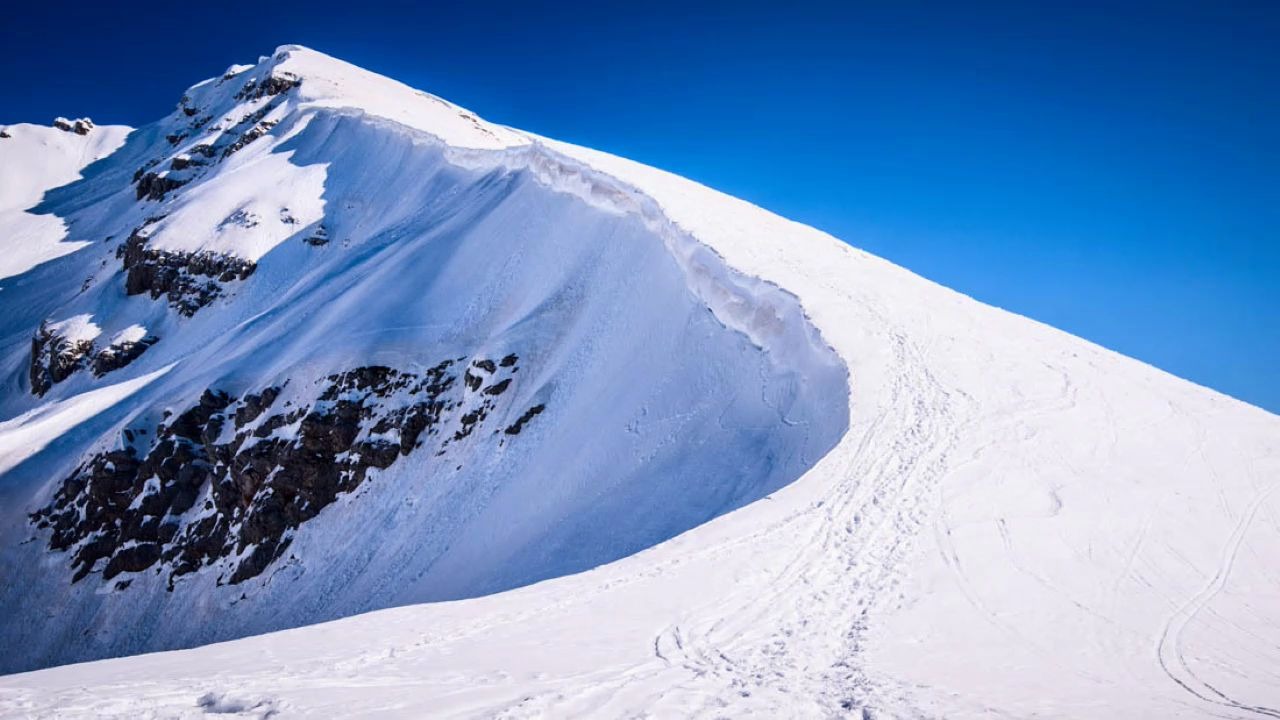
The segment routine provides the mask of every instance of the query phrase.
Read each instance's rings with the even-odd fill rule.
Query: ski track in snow
[[[603,566],[486,597],[398,608],[194,649],[62,667],[0,678],[0,715],[8,717],[385,717],[528,718],[551,717],[830,717],[877,718],[1167,717],[1280,718],[1280,643],[1275,635],[1280,578],[1268,572],[1280,532],[1273,500],[1280,483],[1280,421],[1270,416],[1050,329],[975,303],[811,231],[695,185],[594,151],[531,139],[509,129],[482,127],[477,140],[385,108],[385,129],[435,132],[448,142],[510,153],[508,161],[577,180],[597,172],[604,181],[589,189],[671,235],[673,254],[691,250],[681,240],[702,242],[733,268],[798,296],[807,315],[850,367],[850,428],[837,446],[795,483],[653,547]],[[352,115],[350,106],[329,98],[320,113]],[[429,326],[408,323],[360,332],[420,331]],[[741,321],[731,301],[719,308],[730,322]]]
[[[1171,680],[1193,695],[1202,700],[1266,717],[1280,717],[1280,709],[1259,705],[1249,705],[1233,699],[1196,675],[1185,657],[1182,645],[1183,631],[1225,586],[1244,538],[1260,508],[1280,485],[1275,483],[1259,491],[1242,516],[1224,546],[1221,560],[1214,575],[1201,591],[1191,598],[1164,623],[1156,651],[1161,667]]]

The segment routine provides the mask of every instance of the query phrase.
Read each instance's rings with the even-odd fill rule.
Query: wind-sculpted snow
[[[414,123],[342,104],[321,91],[338,80],[307,73],[291,49],[188,91],[171,117],[135,132],[117,153],[87,170],[83,181],[49,193],[34,211],[56,216],[93,244],[4,282],[0,351],[9,375],[0,413],[14,421],[0,441],[23,442],[25,412],[86,402],[103,388],[151,378],[20,460],[0,478],[6,524],[0,535],[0,573],[20,581],[0,587],[2,669],[11,670],[229,639],[406,603],[476,597],[584,570],[625,557],[762,498],[795,480],[835,444],[847,426],[848,371],[806,319],[795,296],[731,269],[633,188],[512,131],[491,128],[442,100],[412,96],[456,120],[438,135]]]
[[[50,505],[31,515],[39,528],[51,530],[50,549],[73,552],[74,583],[100,568],[102,580],[155,567],[167,576],[170,593],[179,577],[213,566],[221,583],[238,584],[256,577],[285,554],[298,528],[344,494],[356,491],[375,468],[383,470],[427,444],[437,457],[475,433],[489,428],[490,415],[510,414],[501,398],[511,387],[519,368],[517,355],[511,353],[498,362],[488,359],[447,359],[419,374],[381,366],[367,366],[324,378],[318,387],[296,391],[274,386],[235,399],[220,391],[206,391],[193,406],[153,428],[139,427],[123,429],[120,448],[97,453],[64,480]],[[493,428],[492,434],[519,435],[527,422],[546,408],[540,403],[526,410],[510,426]],[[130,577],[115,583],[120,591],[133,582]]]
[[[0,678],[0,715],[68,717],[201,717],[212,712],[261,717],[1195,717],[1280,717],[1280,419],[1050,328],[973,301],[808,228],[652,167],[489,124],[445,102],[307,50],[290,48],[196,87],[166,122],[135,132],[109,161],[83,168],[84,181],[50,192],[40,206],[95,243],[0,285],[0,358],[10,370],[0,410],[0,507],[15,509],[2,534],[3,572],[4,644],[22,666],[137,648],[184,644],[419,599],[468,598],[398,607],[222,644]],[[444,394],[480,402],[442,413],[432,443],[408,448],[398,412],[417,402],[397,393],[370,410],[363,390],[348,396],[340,447],[368,442],[382,469],[370,465],[358,486],[295,527],[298,494],[285,476],[284,553],[238,584],[216,583],[242,557],[235,506],[272,497],[227,498],[238,541],[164,592],[168,565],[70,584],[71,559],[20,514],[53,505],[75,469],[113,451],[123,429],[169,427],[209,389],[244,403],[225,416],[270,424],[281,447],[302,445],[284,421],[336,376],[375,366],[420,376],[436,357],[501,366],[512,353],[521,368],[500,380],[481,366]],[[255,263],[248,278],[229,280],[189,317],[148,293],[129,296],[114,247],[141,227],[174,272],[216,257]],[[28,392],[32,333],[44,324],[69,340],[35,366],[59,374],[42,399]],[[98,377],[85,369],[104,344],[158,337],[142,354]],[[181,171],[161,200],[138,198],[133,175]],[[137,509],[166,496],[143,480]]]
[[[76,180],[85,166],[117,150],[130,130],[119,126],[93,126],[85,120],[78,120],[73,124],[66,124],[65,129],[24,124],[0,127],[0,228],[3,232],[4,251],[0,256],[0,280],[19,275],[43,263],[88,245],[90,241],[82,237],[69,237],[65,223],[55,216],[31,214],[24,211],[38,202],[44,192]]]

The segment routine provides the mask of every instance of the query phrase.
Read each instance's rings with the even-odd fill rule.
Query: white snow
[[[166,372],[166,367],[147,375],[93,390],[75,398],[43,405],[10,419],[0,421],[0,474],[6,473],[82,423],[130,396]]]
[[[135,343],[146,337],[147,333],[146,328],[137,324],[132,324],[113,335],[109,341],[109,345],[118,345],[126,343]]]
[[[149,235],[151,246],[168,250],[231,253],[248,260],[257,261],[282,242],[297,233],[300,228],[323,218],[324,204],[321,195],[324,189],[325,170],[321,165],[301,167],[291,164],[288,153],[266,153],[262,143],[257,147],[251,145],[229,160],[239,172],[236,183],[204,183],[192,188],[185,202],[153,227]],[[284,222],[285,209],[294,222]]]
[[[528,142],[521,133],[482,121],[469,111],[437,97],[347,63],[299,46],[286,45],[276,49],[271,62],[276,70],[295,74],[308,80],[301,89],[302,107],[352,109],[376,117],[388,119],[431,134],[454,148],[499,149]]]
[[[237,303],[194,319],[186,333],[209,345],[184,360],[183,385],[153,384],[156,396],[218,377],[241,355],[253,359],[254,378],[290,369],[317,353],[316,377],[344,357],[412,358],[425,345],[513,341],[527,322],[556,350],[629,339],[594,373],[583,350],[529,360],[541,384],[583,381],[552,408],[533,445],[557,470],[485,504],[468,548],[433,566],[434,581],[460,578],[537,534],[541,518],[572,525],[611,494],[583,493],[557,474],[681,446],[670,472],[710,463],[690,450],[675,399],[701,395],[679,381],[708,382],[714,376],[657,360],[688,352],[708,365],[751,357],[708,329],[683,348],[662,331],[693,305],[672,288],[635,287],[641,268],[646,282],[678,283],[720,322],[767,351],[754,387],[784,387],[768,368],[794,371],[800,388],[824,397],[837,392],[848,423],[836,444],[791,485],[612,563],[479,598],[391,608],[327,623],[185,650],[0,677],[0,711],[10,715],[198,717],[206,712],[238,712],[250,717],[1280,717],[1280,418],[1034,322],[976,302],[801,225],[675,176],[624,159],[458,118],[457,109],[299,47],[267,62],[301,76],[308,109],[281,124],[291,173],[323,165],[323,213],[377,264],[342,260],[338,241],[318,251],[325,260],[274,249],[237,300],[259,314],[238,316]],[[393,498],[381,480],[294,541],[303,555],[342,552],[319,537],[351,544],[358,503],[374,503],[384,530],[372,553],[411,566],[419,536],[387,531],[411,506],[442,501],[443,482],[419,486],[418,494]],[[767,438],[796,422],[831,427],[819,404],[797,401]],[[260,606],[272,587],[252,588],[246,601],[210,593],[226,614]],[[822,379],[827,343],[849,371],[847,392]],[[674,487],[658,497],[669,513],[698,501]],[[629,454],[614,444],[592,459],[592,444],[634,433]],[[528,172],[539,182],[502,185],[500,167]],[[301,295],[310,310],[296,318],[284,300]],[[600,398],[630,410],[592,414]],[[341,323],[364,317],[366,327],[336,335]],[[643,514],[647,496],[619,496]],[[323,286],[291,281],[298,273],[325,279]],[[439,154],[432,137],[463,149]],[[391,566],[386,582],[413,584]],[[705,481],[729,470],[707,464]]]
[[[434,134],[359,110],[311,106],[299,92],[330,81],[308,74],[297,89],[256,99],[250,91],[281,70],[273,59],[261,67],[191,88],[175,113],[138,135],[102,175],[59,195],[51,207],[97,236],[115,238],[86,251],[70,272],[38,272],[14,291],[11,317],[0,319],[0,357],[8,358],[14,391],[0,397],[0,412],[18,414],[42,401],[22,391],[33,329],[46,317],[92,319],[106,338],[144,331],[159,340],[129,365],[100,378],[82,369],[50,388],[44,401],[72,400],[100,385],[176,363],[172,372],[100,418],[96,431],[27,458],[9,479],[11,519],[0,530],[0,572],[18,575],[45,568],[22,587],[0,587],[0,643],[21,649],[0,659],[7,670],[228,639],[400,604],[479,596],[587,569],[636,552],[784,487],[830,449],[847,425],[847,370],[806,322],[793,295],[734,271],[668,221],[649,200],[615,180],[530,140],[499,149],[448,146]],[[118,446],[121,431],[138,433],[187,410],[208,387],[239,394],[284,385],[276,406],[312,407],[328,375],[374,363],[417,372],[446,360],[519,357],[490,422],[478,436],[418,449],[293,532],[288,556],[253,581],[228,587],[222,565],[183,577],[170,592],[164,573],[132,573],[121,592],[97,592],[101,575],[70,583],[67,553],[52,552],[27,520],[93,450]],[[126,296],[118,249],[123,238],[139,236],[166,253],[226,254],[257,263],[250,277],[219,281],[223,296],[188,318],[171,311],[164,297]],[[171,168],[173,157],[198,155],[188,143],[227,147],[252,121],[212,130],[202,118],[257,116],[280,122],[231,154],[216,152],[202,168],[178,168],[188,183],[160,198],[138,198],[129,180],[138,168]],[[459,397],[440,439],[452,437],[483,396]],[[58,629],[22,620],[62,607]],[[516,436],[504,432],[534,406],[544,410]],[[271,439],[293,438],[302,424],[299,416],[268,434]],[[303,242],[326,227],[327,245]],[[394,395],[378,402],[391,408],[411,401]],[[165,602],[139,603],[151,592]]]
[[[40,264],[72,252],[93,242],[88,238],[67,239],[66,223],[54,215],[27,212],[37,205],[46,191],[76,180],[87,165],[112,153],[122,144],[130,129],[122,126],[98,126],[84,136],[58,129],[28,124],[16,124],[1,127],[10,137],[0,139],[0,225],[5,231],[4,251],[0,256],[0,279],[17,276]]]
[[[73,342],[94,340],[101,334],[102,330],[93,320],[93,316],[87,313],[81,313],[60,321],[47,323],[46,328],[53,333]]]

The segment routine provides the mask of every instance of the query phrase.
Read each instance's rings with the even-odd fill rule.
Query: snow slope
[[[189,90],[171,116],[137,132],[89,178],[46,194],[40,207],[98,242],[0,284],[6,304],[0,334],[6,393],[0,398],[4,523],[0,533],[0,570],[19,581],[0,586],[0,670],[11,671],[235,638],[407,603],[478,596],[581,570],[624,557],[773,492],[799,476],[833,446],[847,424],[847,370],[804,317],[794,296],[736,272],[610,179],[515,132],[483,126],[465,111],[311,51],[290,47]],[[441,135],[397,121],[403,111]]]
[[[124,141],[130,129],[120,126],[96,127],[85,136],[65,130],[28,124],[1,126],[0,131],[9,137],[0,138],[0,226],[6,233],[5,252],[0,257],[0,279],[16,276],[42,263],[73,251],[88,244],[84,239],[67,239],[67,227],[55,215],[30,213],[25,210],[36,205],[45,191],[67,184],[79,178],[82,170],[93,162],[114,152]]]
[[[662,241],[684,287],[730,334],[798,372],[803,387],[822,375],[821,346],[785,299],[792,295],[849,372],[836,444],[791,484],[778,483],[764,497],[612,563],[484,597],[402,607],[207,647],[64,667],[0,678],[0,706],[12,716],[194,717],[217,712],[247,716],[650,717],[1278,717],[1280,701],[1280,418],[1047,327],[975,302],[815,231],[672,175],[587,149],[520,135],[499,153],[538,179],[594,207],[613,206]],[[457,140],[450,168],[477,162],[478,137]],[[382,137],[391,125],[343,110],[325,123],[357,122]],[[693,355],[719,351],[699,341]]]

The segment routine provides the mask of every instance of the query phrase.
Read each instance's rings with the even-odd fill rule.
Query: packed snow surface
[[[259,271],[190,319],[107,289],[68,303],[52,274],[29,277],[31,310],[4,321],[5,361],[15,368],[0,427],[0,448],[21,447],[28,433],[50,444],[3,475],[5,577],[23,576],[0,599],[30,630],[5,621],[5,645],[28,659],[148,646],[148,631],[184,645],[206,634],[181,618],[217,618],[239,630],[287,624],[268,609],[299,589],[325,602],[336,586],[397,600],[466,598],[394,608],[205,647],[54,668],[0,679],[0,709],[10,716],[197,717],[216,712],[253,717],[1280,717],[1280,418],[1050,328],[973,301],[815,231],[686,180],[623,159],[490,125],[445,103],[292,46],[252,68],[232,69],[236,85],[279,64],[303,80],[268,137],[249,144],[216,173],[182,190],[154,236],[161,243],[258,256]],[[215,382],[252,384],[287,374],[292,388],[359,358],[409,364],[431,347],[474,356],[479,345],[490,355],[518,345],[538,380],[518,390],[548,407],[508,449],[481,444],[458,459],[485,469],[444,483],[433,460],[411,455],[297,531],[298,561],[229,591],[199,572],[167,597],[142,573],[122,592],[90,575],[77,586],[19,513],[31,510],[103,432]],[[104,338],[138,324],[162,339],[119,377],[72,376],[39,401],[18,391],[31,326],[90,314]],[[239,169],[277,174],[300,226],[324,217],[328,241],[316,253],[284,236],[210,232],[201,197],[224,213]],[[45,205],[89,226],[135,202],[91,184],[46,198]],[[273,219],[254,188],[246,178],[243,203],[261,224]],[[231,101],[210,83],[188,93],[196,105]],[[442,527],[454,549],[425,562]],[[147,597],[148,616],[125,611]],[[123,164],[146,155],[125,146]]]
[[[68,230],[63,221],[54,215],[28,211],[36,206],[44,192],[78,179],[85,167],[115,151],[124,141],[130,129],[119,126],[97,127],[87,135],[28,124],[0,126],[7,138],[0,138],[0,226],[4,231],[4,252],[0,254],[0,280],[22,274],[40,264],[90,244],[87,238],[68,237]]]
[[[285,47],[258,65],[191,88],[170,117],[139,131],[90,178],[46,194],[40,206],[98,241],[94,246],[41,265],[2,286],[8,312],[0,320],[0,355],[7,361],[9,390],[0,400],[5,519],[0,568],[23,581],[0,587],[1,669],[9,671],[226,640],[403,604],[479,596],[594,567],[630,555],[782,488],[827,454],[847,426],[847,369],[806,318],[794,294],[735,270],[664,217],[655,204],[609,176],[516,133],[482,125],[464,110],[309,51]],[[272,480],[347,462],[362,464],[364,476],[335,493],[309,486],[292,502],[293,481]],[[227,485],[219,474],[166,506],[159,499],[185,483],[180,466],[238,468]],[[238,398],[222,420],[209,425],[189,414],[211,394]],[[236,543],[224,553],[212,519],[228,504]],[[390,371],[407,378],[453,377],[430,384],[376,380]],[[338,388],[344,373],[375,379],[375,396],[354,381]],[[335,431],[353,414],[359,425],[352,443]],[[251,416],[249,396],[268,397],[269,410]],[[137,476],[120,474],[143,457],[152,459]],[[202,556],[192,568],[177,557],[184,548]],[[384,108],[414,109],[414,125]],[[270,449],[283,443],[302,447],[294,454]]]

